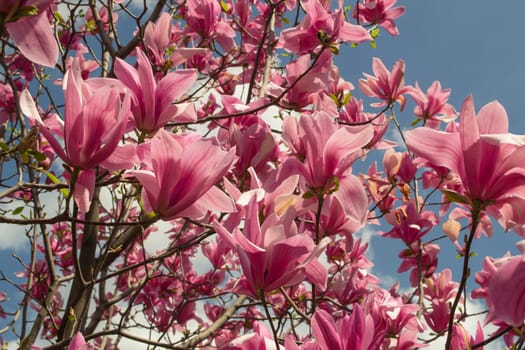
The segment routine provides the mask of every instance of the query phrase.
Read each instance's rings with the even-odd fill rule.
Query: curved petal
[[[318,309],[313,316],[311,320],[312,331],[315,338],[319,345],[322,350],[344,350],[343,346],[341,342],[339,331],[337,329],[334,321],[330,314],[324,310]]]
[[[6,27],[10,35],[24,56],[34,63],[40,64],[49,67],[54,67],[57,61],[59,51],[57,43],[53,35],[51,26],[48,20],[46,11],[36,16],[31,16],[25,17],[14,22],[7,23]]]
[[[477,115],[477,121],[479,128],[479,134],[506,134],[508,131],[508,119],[506,111],[502,105],[497,101],[492,101],[481,108]]]
[[[463,163],[463,155],[459,135],[455,134],[438,131],[429,128],[423,127],[412,130],[406,132],[407,145],[411,152],[427,160],[434,165],[444,167],[462,176],[464,174]]]

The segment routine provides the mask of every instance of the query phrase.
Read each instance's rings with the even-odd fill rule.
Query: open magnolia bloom
[[[467,205],[473,210],[484,210],[491,215],[497,218],[502,226],[506,229],[514,228],[518,230],[525,221],[525,147],[509,144],[496,144],[486,141],[489,135],[507,134],[508,128],[508,121],[506,111],[498,102],[492,102],[484,106],[476,116],[472,97],[468,97],[463,104],[460,117],[459,130],[455,132],[443,132],[424,127],[411,130],[406,133],[407,143],[410,150],[416,155],[427,160],[431,168],[445,168],[458,175],[462,187],[459,193],[450,193],[457,201]]]
[[[184,122],[195,121],[196,116],[190,103],[179,104],[175,104],[176,100],[189,90],[197,79],[197,72],[192,69],[183,69],[169,73],[161,79],[157,81],[153,73],[152,66],[145,54],[139,49],[137,49],[137,61],[138,67],[134,68],[123,60],[118,58],[115,61],[115,74],[121,81],[131,92],[131,110],[137,129],[152,133],[174,119],[180,122]]]
[[[43,121],[30,93],[26,90],[22,92],[20,102],[22,112],[37,123],[42,134],[47,140],[54,151],[66,164],[78,170],[74,186],[74,198],[81,211],[87,212],[92,199],[95,183],[95,167],[104,164],[107,169],[114,170],[108,160],[116,151],[127,124],[129,109],[129,98],[126,92],[112,79],[100,78],[86,81],[82,79],[78,60],[74,60],[70,70],[65,73],[63,88],[65,97],[64,120],[57,118],[55,126],[51,130]],[[131,154],[126,155],[118,154],[122,158],[134,158]],[[63,137],[63,147],[56,136]]]
[[[227,212],[235,211],[234,201],[214,185],[227,173],[235,159],[234,151],[224,151],[218,145],[195,134],[173,135],[161,128],[149,143],[150,149],[143,152],[142,159],[145,169],[128,171],[126,176],[133,176],[143,185],[142,199],[146,210],[158,214],[161,218],[166,220],[184,217],[201,218],[209,208]]]
[[[482,298],[486,299],[489,311],[487,315],[486,322],[497,321],[504,322],[512,326],[519,327],[523,326],[525,319],[525,301],[523,297],[525,293],[525,261],[522,256],[511,256],[507,253],[504,257],[496,259],[491,257],[486,257],[483,263],[483,270],[476,273],[475,278],[480,287],[472,292],[472,298]]]
[[[259,219],[257,197],[253,196],[246,209],[246,218],[243,230],[235,228],[231,234],[222,225],[215,221],[214,226],[219,236],[237,252],[244,274],[238,281],[234,289],[238,292],[257,298],[261,297],[260,293],[270,292],[282,287],[295,285],[307,279],[323,290],[326,288],[327,278],[326,270],[317,259],[329,242],[330,238],[324,238],[316,245],[310,235],[303,233],[299,233],[293,219],[293,210],[289,209],[281,218],[274,213],[267,217],[261,226]]]

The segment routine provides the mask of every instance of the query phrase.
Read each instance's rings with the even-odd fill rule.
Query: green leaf
[[[345,106],[350,102],[351,97],[351,93],[350,92],[346,94],[345,94],[344,98],[342,102],[342,105]]]
[[[6,143],[2,142],[0,142],[0,147],[3,151],[8,152],[9,152],[9,147]]]
[[[303,199],[309,199],[315,197],[315,194],[313,192],[309,191],[310,192],[305,192],[302,196]]]
[[[39,169],[44,173],[45,173],[48,178],[55,184],[60,184],[62,183],[55,175],[48,171],[44,169]],[[66,197],[69,197],[69,190],[65,188],[61,188],[63,189],[60,189],[61,193]]]
[[[470,204],[470,203],[467,198],[455,192],[444,190],[443,192],[444,194],[446,199],[450,202],[461,203],[466,204]]]
[[[12,214],[14,215],[18,215],[19,214],[23,211],[25,207],[23,206],[19,206],[21,207],[17,207],[16,210],[15,208]]]
[[[95,22],[94,20],[89,20],[87,21],[86,22],[86,30],[87,32],[91,32],[95,30],[96,29]]]
[[[282,22],[288,25],[290,24],[290,23],[289,19],[285,17],[281,17]]]
[[[29,154],[38,161],[44,161],[47,157],[43,154],[37,151],[33,150],[29,150],[27,153]]]
[[[420,118],[416,118],[411,122],[411,126],[415,126],[421,122],[421,119]]]
[[[220,3],[222,10],[222,11],[226,13],[230,12],[230,8],[229,8],[227,3],[221,0]]]
[[[33,5],[29,5],[31,6],[24,6],[17,9],[12,13],[8,13],[7,18],[6,16],[5,21],[10,22],[14,22],[18,20],[23,17],[27,17],[34,16],[38,15],[38,10],[37,6]]]
[[[371,41],[370,44],[371,47],[375,49],[377,46],[377,45],[375,41]]]
[[[63,17],[59,12],[60,11],[54,11],[53,13],[54,17],[58,20],[60,24],[66,24],[66,22]]]

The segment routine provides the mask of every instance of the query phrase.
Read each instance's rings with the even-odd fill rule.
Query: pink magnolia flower
[[[459,283],[452,281],[452,272],[448,269],[446,269],[441,272],[433,274],[431,277],[425,280],[424,294],[425,298],[431,303],[431,308],[425,310],[424,317],[431,329],[438,334],[447,330],[450,317],[450,305],[457,293],[457,290]]]
[[[334,190],[338,185],[334,182],[348,174],[350,165],[357,157],[360,150],[368,144],[373,134],[370,127],[339,128],[326,113],[320,112],[312,116],[303,115],[299,121],[292,117],[286,118],[283,124],[283,137],[286,143],[290,146],[297,157],[288,159],[283,165],[283,173],[289,172],[301,174],[309,187],[317,189]]]
[[[172,26],[172,16],[167,12],[163,12],[155,23],[149,22],[146,26],[144,33],[144,43],[149,52],[153,55],[155,65],[156,64],[162,64],[164,60],[164,54],[170,43]]]
[[[306,15],[298,26],[282,31],[278,46],[299,55],[314,51],[320,46],[328,46],[336,44],[340,41],[347,42],[361,43],[372,39],[370,35],[366,29],[359,25],[354,25],[344,20],[344,14],[343,9],[339,9],[332,14],[319,0],[310,0],[305,3]]]
[[[441,90],[441,85],[439,81],[434,81],[427,91],[426,94],[422,92],[416,81],[415,87],[409,87],[407,94],[412,97],[416,104],[414,111],[415,116],[423,120],[426,126],[434,128],[438,128],[441,121],[445,122],[449,122],[453,120],[457,117],[457,112],[453,106],[447,103],[448,98],[450,95],[450,89]]]
[[[279,96],[286,91],[285,95],[280,104],[289,108],[301,111],[313,104],[317,103],[319,98],[319,94],[330,84],[334,82],[334,78],[332,74],[333,68],[332,55],[327,52],[323,52],[317,60],[316,64],[305,76],[304,74],[309,68],[312,63],[310,54],[306,54],[299,57],[294,61],[286,65],[286,79],[275,79],[269,85],[269,94],[275,97]]]
[[[0,303],[6,301],[7,299],[7,294],[3,292],[0,292]],[[6,314],[2,306],[0,304],[0,318],[6,319]]]
[[[469,334],[465,328],[458,323],[454,324],[452,331],[452,336],[450,346],[450,350],[456,350],[471,349],[475,345],[482,342],[484,340],[484,336],[483,331],[481,326],[478,321],[476,330],[476,334],[474,338]],[[483,346],[476,349],[480,349],[483,350]]]
[[[325,197],[321,213],[321,224],[322,228],[328,235],[341,234],[350,235],[363,227],[366,223],[368,215],[368,209],[369,203],[367,195],[361,182],[356,176],[348,175],[339,181],[339,189],[333,195]]]
[[[374,57],[372,66],[375,76],[364,73],[365,79],[359,79],[359,87],[363,94],[370,97],[375,97],[383,100],[383,102],[371,104],[374,107],[388,106],[396,101],[400,103],[402,111],[406,102],[406,98],[402,95],[409,91],[409,87],[404,85],[405,64],[403,60],[398,60],[394,65],[391,72],[386,68],[381,59]]]
[[[87,212],[92,199],[95,183],[95,173],[93,169],[102,163],[110,170],[118,170],[113,168],[123,164],[118,158],[135,158],[126,147],[115,152],[127,125],[129,109],[129,97],[115,80],[102,78],[83,81],[78,61],[74,60],[71,69],[67,71],[64,80],[63,88],[65,96],[64,122],[57,117],[51,130],[42,119],[28,90],[22,92],[20,101],[22,112],[34,120],[40,126],[40,130],[56,153],[64,162],[80,171],[74,184],[74,197],[77,204],[83,212]],[[63,137],[64,148],[56,138],[55,134]],[[111,155],[116,158],[110,159]]]
[[[396,144],[383,138],[383,137],[388,129],[389,124],[389,120],[384,113],[379,116],[372,113],[367,113],[363,111],[363,101],[352,96],[351,95],[349,102],[343,106],[338,113],[338,119],[341,124],[346,125],[360,124],[358,125],[368,124],[372,126],[373,130],[373,136],[369,143],[369,147],[378,149],[389,148]]]
[[[194,134],[189,134],[182,136],[175,136],[161,128],[150,142],[150,152],[145,152],[141,158],[146,168],[141,170],[127,171],[128,176],[133,176],[143,185],[143,193],[142,198],[147,211],[157,213],[162,219],[172,219],[185,216],[200,217],[205,214],[207,209],[218,209],[231,212],[235,210],[233,201],[218,188],[214,186],[227,173],[235,159],[233,151],[226,152],[209,140],[205,140]]]
[[[423,245],[421,250],[417,241],[408,248],[399,253],[399,257],[403,260],[397,271],[399,273],[411,270],[409,279],[412,286],[417,286],[420,277],[429,278],[435,273],[438,262],[438,258],[437,256],[440,251],[440,246],[432,243],[428,243]],[[421,255],[421,259],[417,258],[420,253]]]
[[[54,0],[3,0],[0,4],[0,17],[5,25],[8,32],[24,56],[35,63],[50,67],[53,67],[57,61],[59,51],[47,14],[47,10],[50,5],[54,3]]]
[[[260,293],[270,292],[281,287],[290,286],[300,283],[307,279],[323,290],[326,288],[327,277],[326,271],[317,258],[329,242],[328,238],[324,239],[316,246],[309,234],[299,233],[293,220],[294,210],[289,210],[281,217],[273,213],[265,219],[261,226],[259,222],[259,209],[256,196],[253,196],[246,210],[246,218],[243,231],[236,227],[232,233],[228,232],[221,224],[215,221],[214,226],[216,231],[221,238],[237,251],[243,272],[243,276],[234,287],[236,291],[257,298],[261,297]]]
[[[415,203],[411,201],[386,214],[386,221],[393,226],[391,230],[387,232],[380,232],[382,236],[400,239],[408,245],[418,241],[440,222],[433,211],[425,211],[419,212],[416,207]]]
[[[472,298],[484,298],[487,303],[489,311],[485,322],[498,321],[502,321],[512,326],[519,327],[523,326],[525,319],[525,303],[523,297],[525,294],[525,262],[523,256],[508,256],[497,259],[487,256],[483,262],[483,270],[475,274],[475,281],[482,286],[472,292]]]
[[[209,38],[215,38],[225,52],[231,51],[235,45],[234,38],[236,33],[228,23],[221,19],[222,11],[219,1],[214,0],[194,0],[187,3],[187,16],[186,18],[187,24],[186,33],[193,34],[199,35],[202,41],[199,47],[206,46],[209,42]]]
[[[197,77],[197,71],[188,69],[186,70],[179,70],[169,73],[158,82],[155,79],[152,69],[151,64],[144,53],[139,49],[137,49],[137,59],[138,69],[134,68],[123,60],[117,58],[115,62],[115,74],[125,86],[131,90],[131,109],[135,122],[136,127],[140,130],[150,133],[154,132],[173,119],[180,121],[194,121],[196,117],[195,113],[185,113],[186,110],[192,107],[187,104],[175,104],[174,102],[190,89],[193,85]]]
[[[312,330],[314,336],[321,350],[362,350],[375,349],[379,347],[381,340],[376,336],[374,320],[370,314],[366,314],[362,307],[358,304],[354,304],[352,314],[344,317],[336,323],[332,317],[327,311],[320,309],[315,312],[311,320]]]
[[[254,115],[247,115],[221,124],[225,124],[226,128],[220,128],[217,136],[223,146],[227,149],[234,148],[238,157],[238,161],[235,166],[235,173],[239,176],[244,176],[248,168],[252,167],[259,173],[267,172],[268,165],[272,160],[276,160],[278,156],[278,147],[268,124],[259,117]],[[226,103],[225,98],[223,98],[223,103]]]
[[[270,332],[262,322],[255,321],[253,325],[254,333],[245,334],[220,347],[220,350],[247,350],[252,349],[279,350],[276,346],[272,333]]]
[[[458,132],[443,132],[427,128],[417,128],[406,133],[408,147],[415,154],[427,160],[433,168],[439,167],[445,168],[458,175],[463,188],[459,190],[460,201],[472,208],[479,210],[485,210],[498,219],[505,229],[509,229],[517,223],[525,223],[525,218],[523,212],[525,205],[525,174],[522,170],[525,166],[525,147],[507,144],[493,145],[481,139],[480,134],[498,134],[507,133],[508,127],[507,115],[503,107],[498,102],[492,102],[483,107],[476,118],[472,96],[468,97],[463,104]]]
[[[397,0],[364,0],[363,3],[359,3],[358,6],[354,7],[353,14],[354,17],[358,17],[360,21],[373,24],[378,24],[386,30],[390,34],[394,36],[400,35],[394,20],[400,17],[405,11],[405,7],[392,7],[396,4]]]

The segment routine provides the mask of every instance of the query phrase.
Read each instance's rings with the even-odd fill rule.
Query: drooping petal
[[[493,144],[497,144],[497,145],[506,143],[520,146],[525,145],[525,135],[518,135],[507,133],[503,134],[483,134],[481,135],[481,139],[489,143]]]
[[[447,168],[460,175],[464,173],[463,162],[463,155],[459,135],[455,134],[438,131],[425,127],[412,130],[406,132],[407,145],[411,152],[427,160],[433,165]]]
[[[346,22],[345,21],[340,31],[339,38],[344,41],[348,42],[357,43],[361,43],[367,41],[372,40],[372,38],[367,30],[363,27],[359,25],[356,25]]]
[[[95,187],[95,171],[91,169],[87,170],[79,170],[78,176],[74,185],[73,194],[74,199],[81,212],[86,213],[88,212],[92,201]]]
[[[34,63],[40,64],[49,67],[54,67],[57,61],[59,51],[57,43],[52,32],[51,26],[47,17],[47,13],[43,12],[35,16],[24,17],[16,21],[7,23],[6,27],[10,35],[24,56]]]
[[[324,147],[323,154],[325,165],[325,174],[329,175],[333,175],[337,167],[343,159],[346,156],[359,150],[369,142],[373,136],[373,129],[367,126],[367,127],[356,129],[355,132],[350,133],[348,129],[343,128],[338,130],[329,138]]]
[[[20,93],[20,106],[22,113],[26,115],[29,118],[35,120],[40,127],[40,131],[48,141],[53,149],[61,159],[67,162],[67,157],[63,149],[61,144],[57,141],[54,135],[47,129],[42,120],[39,112],[29,91],[25,90]]]

